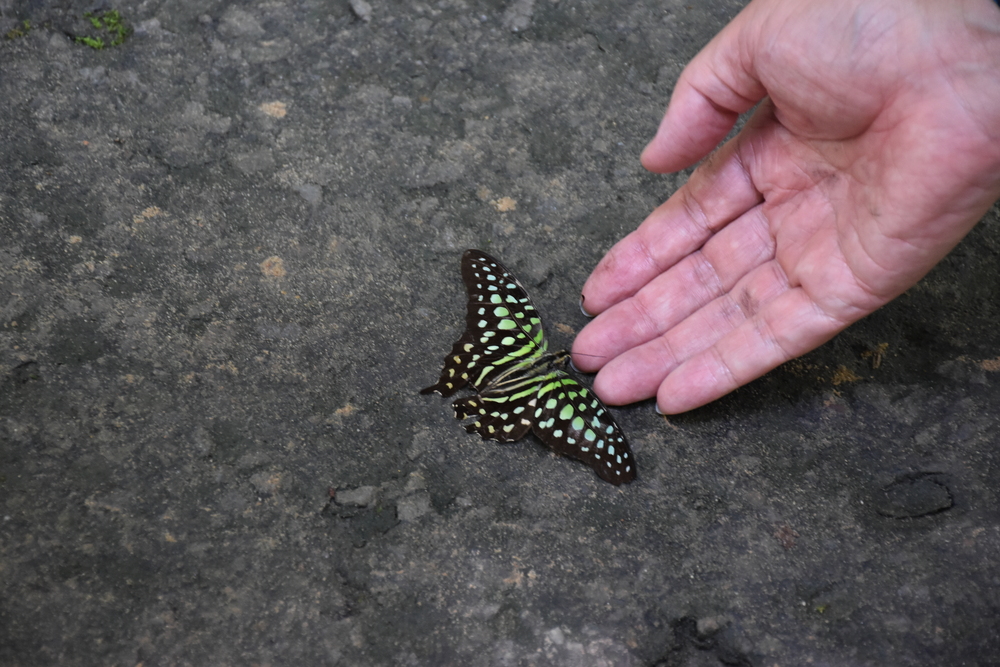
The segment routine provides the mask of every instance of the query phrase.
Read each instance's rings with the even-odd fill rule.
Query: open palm
[[[955,246],[1000,195],[1000,11],[990,0],[915,3],[911,0],[790,2],[781,0],[755,0],[692,61],[681,76],[657,135],[643,153],[643,165],[657,173],[679,170],[706,156],[724,138],[740,114],[760,103],[742,131],[697,168],[686,184],[604,257],[583,288],[585,310],[598,316],[576,338],[574,363],[583,370],[598,370],[594,389],[608,403],[621,404],[656,396],[660,411],[673,414],[702,405],[812,349],[909,288]]]

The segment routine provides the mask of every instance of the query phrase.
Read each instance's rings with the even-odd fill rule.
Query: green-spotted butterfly
[[[624,435],[603,403],[589,390],[562,369],[571,355],[568,351],[548,352],[540,317],[520,282],[499,261],[482,251],[470,249],[462,256],[462,276],[468,292],[467,328],[445,359],[444,368],[438,383],[422,390],[422,394],[437,392],[446,397],[469,384],[476,394],[453,402],[457,420],[474,419],[464,427],[486,439],[509,442],[522,438],[530,430],[555,452],[584,462],[593,468],[602,479],[616,485],[632,481],[636,475],[634,459]]]

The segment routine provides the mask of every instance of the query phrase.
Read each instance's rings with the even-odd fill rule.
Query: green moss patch
[[[132,29],[125,22],[118,10],[111,10],[99,13],[84,13],[84,18],[88,20],[94,31],[91,35],[75,36],[75,42],[100,50],[108,46],[120,46],[131,35]]]
[[[24,20],[17,26],[9,30],[5,35],[5,39],[11,40],[26,36],[31,30],[32,26],[29,20]]]

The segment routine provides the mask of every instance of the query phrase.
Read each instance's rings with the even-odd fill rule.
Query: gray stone
[[[414,521],[432,511],[430,494],[424,492],[420,492],[413,495],[400,499],[397,503],[397,516],[400,521],[405,522]]]
[[[876,497],[875,506],[877,511],[884,516],[900,519],[921,517],[945,511],[952,508],[954,501],[951,491],[945,482],[932,475],[918,474],[904,477],[886,486]]]
[[[368,22],[372,19],[372,8],[370,4],[364,0],[349,0],[350,7],[356,16],[363,21]]]
[[[377,490],[374,486],[363,486],[352,489],[337,489],[334,500],[337,504],[364,507],[370,506],[373,503],[376,496]]]

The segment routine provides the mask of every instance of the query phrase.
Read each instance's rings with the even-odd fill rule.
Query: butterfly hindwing
[[[484,439],[496,440],[500,442],[513,442],[525,436],[531,428],[532,422],[527,417],[532,409],[528,399],[523,399],[515,404],[502,397],[495,397],[479,395],[456,400],[453,404],[457,419],[462,420],[474,417],[474,421],[465,426],[467,431],[478,433]]]

